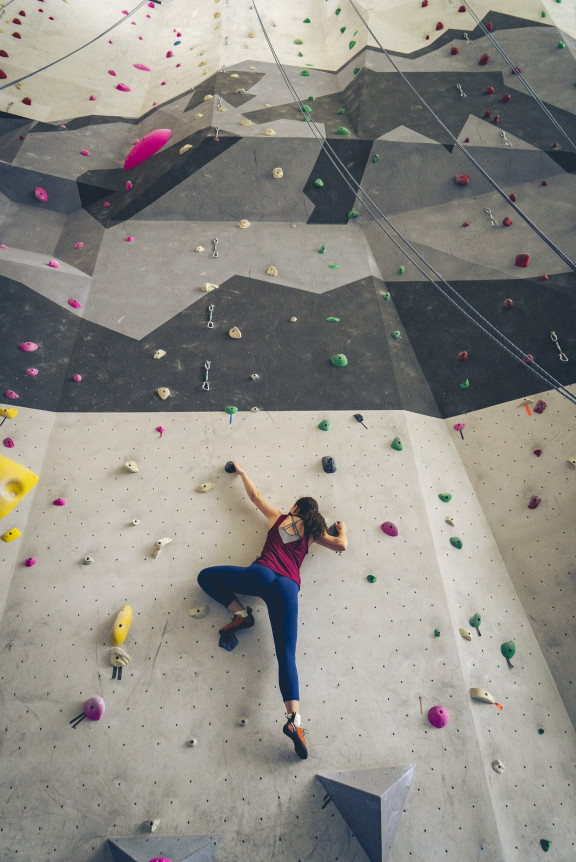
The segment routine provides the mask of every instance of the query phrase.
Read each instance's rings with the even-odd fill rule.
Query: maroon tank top
[[[279,533],[279,524],[288,516],[281,514],[273,526],[269,529],[264,547],[260,555],[255,562],[266,566],[278,574],[289,578],[297,583],[299,588],[301,583],[300,574],[300,567],[304,558],[308,552],[308,541],[306,534],[296,541],[284,544]]]

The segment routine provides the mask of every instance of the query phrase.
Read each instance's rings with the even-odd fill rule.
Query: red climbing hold
[[[492,22],[488,22],[486,25],[486,30],[490,32],[492,32],[494,26]]]
[[[548,185],[547,181],[543,180],[541,183],[541,186],[548,186]]]
[[[502,97],[502,102],[504,103],[508,103],[511,101],[511,97],[510,94],[504,94]]]
[[[428,0],[422,0],[421,7],[423,8],[428,7]]]
[[[512,192],[509,196],[510,201],[515,202],[516,202],[517,198],[515,194],[513,193]]]
[[[509,217],[505,217],[503,220],[502,224],[505,226],[512,226],[513,224],[513,222],[511,218]]]
[[[496,114],[492,120],[493,125],[494,124],[498,124],[500,120],[500,118],[498,114]]]
[[[469,357],[467,351],[463,351],[459,353],[458,358],[460,362],[468,361]]]
[[[9,55],[4,49],[0,49],[0,56],[8,59]]]
[[[492,86],[488,86],[486,90],[485,89],[485,94],[486,94],[490,95],[495,93],[495,88]]]
[[[26,13],[24,11],[20,10],[18,14],[22,17],[26,17]]]
[[[21,39],[21,37],[20,33],[16,32],[12,33],[12,35],[14,38]]]
[[[485,53],[480,56],[479,63],[477,63],[481,66],[485,66],[488,63],[490,59],[490,55],[486,53]]]
[[[516,69],[512,70],[512,74],[522,74],[522,70],[520,67],[516,67],[514,68]]]
[[[524,268],[528,267],[530,260],[530,255],[526,253],[521,253],[516,255],[515,262],[515,266]]]
[[[462,5],[458,8],[458,12],[461,13],[467,12],[466,11],[466,7],[463,5]]]
[[[470,180],[469,176],[464,174],[456,174],[453,178],[455,183],[462,186],[465,186],[469,184]]]
[[[538,414],[542,414],[546,408],[547,406],[546,402],[541,399],[540,398],[534,408],[534,412]]]
[[[426,35],[425,39],[428,40],[430,39],[429,35]]]
[[[470,226],[470,223],[466,222],[464,222],[463,224],[462,222],[462,227],[466,227]]]
[[[534,359],[533,355],[529,354],[527,354],[522,360],[523,363],[528,365]]]
[[[548,281],[549,279],[548,275],[547,274],[543,274],[539,276],[539,281]]]
[[[22,99],[22,103],[26,105],[31,105],[32,103],[30,97],[25,97]]]
[[[459,53],[458,47],[454,46],[451,49],[450,54],[453,56],[458,55]]]
[[[533,453],[536,457],[540,457],[542,455],[543,451],[542,449],[537,449],[533,451]]]
[[[505,309],[509,309],[514,307],[514,303],[512,299],[505,299],[504,303],[504,307]]]
[[[470,141],[469,137],[467,137],[464,139],[464,143],[470,143]]]
[[[444,29],[444,26],[442,22],[438,22],[435,27],[436,31],[440,31]]]
[[[7,78],[7,74],[1,69],[0,70],[0,79],[5,79]]]
[[[12,24],[13,23],[17,25],[21,26],[22,23],[20,19],[16,17],[12,20]]]
[[[491,109],[487,109],[484,114],[484,118],[490,118],[492,115],[492,111]]]

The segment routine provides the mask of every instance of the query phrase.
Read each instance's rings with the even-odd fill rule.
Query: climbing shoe
[[[246,617],[240,614],[234,614],[231,622],[223,627],[218,631],[221,633],[234,632],[254,626],[255,621],[252,615],[252,608],[246,608],[247,613]]]
[[[292,740],[296,754],[302,759],[307,759],[308,755],[308,752],[304,736],[308,732],[301,727],[297,727],[294,722],[295,714],[292,712],[283,728],[283,733],[289,737]]]

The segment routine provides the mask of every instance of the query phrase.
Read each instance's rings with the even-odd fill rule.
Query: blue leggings
[[[272,630],[279,669],[279,685],[284,701],[299,700],[299,689],[295,655],[297,636],[298,598],[298,585],[289,578],[279,575],[265,565],[254,563],[247,567],[225,565],[203,569],[198,576],[198,583],[207,594],[227,608],[236,597],[235,590],[244,595],[257,596],[263,599],[267,607]]]

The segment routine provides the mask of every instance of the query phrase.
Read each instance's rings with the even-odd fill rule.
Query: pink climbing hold
[[[533,451],[533,453],[536,457],[540,457],[542,455],[543,451],[542,449],[537,449]]]
[[[83,307],[81,303],[75,299],[71,297],[68,301],[68,304],[72,307],[78,309]]]
[[[530,499],[528,506],[529,509],[535,509],[539,506],[541,502],[541,498],[537,495],[533,495]]]
[[[62,507],[66,505],[66,501],[65,498],[55,498],[57,499],[53,500],[53,505],[55,506]]]
[[[460,432],[464,430],[465,426],[465,423],[457,423],[453,425],[454,430],[455,430]]]
[[[539,281],[547,281],[549,280],[549,276],[547,274],[543,274],[539,276]]]
[[[490,55],[486,53],[485,53],[480,56],[479,63],[477,63],[481,66],[485,66],[488,63],[490,59]]]
[[[465,174],[456,174],[453,178],[455,183],[461,186],[465,186],[469,184],[470,180],[469,176]]]
[[[48,195],[46,191],[46,190],[41,187],[35,187],[34,191],[35,197],[39,200],[45,203],[48,199]]]
[[[82,381],[82,376],[79,374],[75,374],[73,377],[74,382],[78,382],[77,383]]]
[[[134,66],[133,67],[137,69],[142,71],[146,71],[150,72],[151,68],[143,64],[137,63],[132,65]]]
[[[53,259],[52,259],[48,262],[48,266],[52,267],[53,268],[60,268],[60,263],[57,261]]]
[[[11,389],[7,389],[4,396],[12,400],[15,400],[19,398],[19,395]]]
[[[2,244],[0,245],[0,249],[6,249],[8,245]]]
[[[111,76],[116,76],[116,72],[113,70],[108,70],[108,74]]]
[[[133,236],[129,236],[125,238],[126,243],[127,242],[132,242],[134,241],[134,237]]]
[[[170,49],[166,54],[166,58],[170,58],[173,57],[173,53]]]
[[[103,205],[105,207],[109,207],[111,205],[110,202],[104,202]]]
[[[83,706],[83,712],[86,718],[91,721],[97,721],[101,719],[105,710],[105,701],[99,696],[93,696],[86,700]]]
[[[134,145],[128,154],[124,163],[124,170],[128,170],[140,164],[152,156],[161,149],[171,136],[173,130],[167,129],[159,129],[149,133]]]
[[[387,521],[381,525],[381,529],[385,534],[389,536],[394,537],[398,536],[398,528],[393,522]]]
[[[504,308],[507,309],[514,307],[514,303],[512,299],[505,299],[504,304]]]
[[[97,98],[93,95],[90,95],[89,100],[91,101],[95,101],[96,99]]]
[[[524,268],[528,267],[530,260],[530,255],[527,253],[521,253],[516,255],[515,262],[515,266],[519,267]]]
[[[119,83],[116,87],[117,90],[124,92],[130,92],[131,88],[126,85],[127,84]]]
[[[160,434],[160,436],[161,438],[165,430],[162,426],[157,426],[155,430],[159,432]]]
[[[38,344],[31,342],[27,341],[20,344],[19,349],[25,352],[35,352],[38,348]]]
[[[32,368],[30,368],[26,370],[26,374],[29,376],[34,377],[38,375],[38,369]]]
[[[31,567],[35,565],[37,561],[35,557],[31,557],[27,559],[26,558],[25,565],[27,567]]]
[[[458,356],[459,361],[461,362],[468,361],[469,357],[467,351],[461,351]]]
[[[534,412],[538,414],[542,414],[546,408],[547,406],[546,402],[541,399],[539,399],[536,404],[534,408]]]
[[[5,438],[3,442],[3,445],[7,448],[13,448],[15,444],[14,445],[14,441],[10,438]]]
[[[83,242],[77,242],[74,246],[75,249],[79,249],[83,247]]]
[[[428,712],[428,719],[431,725],[437,728],[442,728],[449,722],[449,712],[443,707],[438,705],[430,708]]]
[[[131,190],[133,187],[131,181],[127,181],[126,184],[126,190]]]

